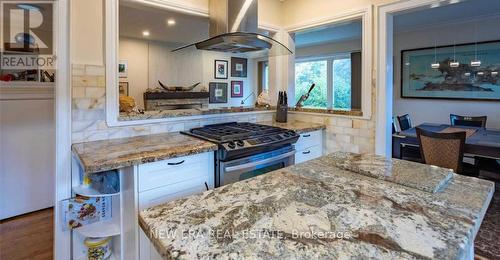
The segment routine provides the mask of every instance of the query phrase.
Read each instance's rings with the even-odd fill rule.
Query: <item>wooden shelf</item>
[[[107,237],[120,235],[121,231],[120,224],[120,217],[116,217],[110,220],[98,222],[84,226],[74,229],[74,231],[80,234],[85,237]]]
[[[73,188],[73,192],[76,194],[87,197],[102,197],[115,196],[120,194],[120,192],[108,194],[104,194],[90,187],[82,186],[76,186],[74,187]]]

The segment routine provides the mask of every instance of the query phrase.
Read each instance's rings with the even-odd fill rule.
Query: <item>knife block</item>
[[[275,121],[281,123],[286,123],[287,121],[288,106],[284,104],[280,104],[278,105],[277,106],[276,117]]]

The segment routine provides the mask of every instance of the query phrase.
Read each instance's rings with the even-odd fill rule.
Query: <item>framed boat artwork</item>
[[[489,42],[474,43],[407,50],[401,50],[401,98],[446,99],[500,101],[500,41],[491,41]]]

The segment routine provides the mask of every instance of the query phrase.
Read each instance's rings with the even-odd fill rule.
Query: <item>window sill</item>
[[[311,113],[325,114],[332,115],[336,115],[363,117],[363,112],[360,110],[347,110],[331,109],[311,108],[302,108],[290,107],[289,110],[290,111],[300,112]]]

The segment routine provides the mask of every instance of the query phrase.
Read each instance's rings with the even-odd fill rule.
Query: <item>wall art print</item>
[[[401,98],[459,99],[466,100],[500,100],[500,41],[488,42],[466,44],[447,46],[425,48],[409,50],[403,50],[401,53]],[[477,61],[481,61],[480,66],[471,66],[471,61]],[[430,66],[434,63],[439,63],[439,68],[433,68]],[[458,62],[459,66],[450,66],[450,62]]]

